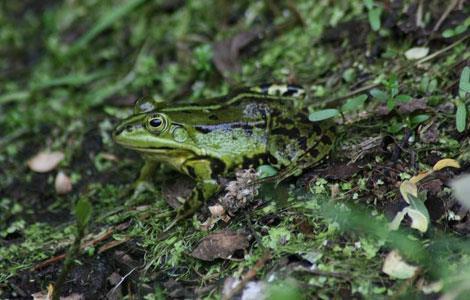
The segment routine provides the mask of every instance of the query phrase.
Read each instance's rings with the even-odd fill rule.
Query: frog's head
[[[170,156],[203,155],[203,150],[196,146],[189,134],[188,129],[184,124],[173,122],[168,114],[156,111],[156,107],[149,102],[141,102],[137,101],[134,114],[126,119],[122,120],[116,127],[113,133],[113,138],[115,142],[127,148],[132,149],[156,158],[159,156],[165,157]]]

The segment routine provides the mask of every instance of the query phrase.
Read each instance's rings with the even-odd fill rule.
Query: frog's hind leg
[[[313,145],[308,148],[298,157],[292,160],[292,162],[279,172],[276,176],[275,181],[277,185],[284,180],[291,176],[296,176],[301,175],[302,171],[319,163],[324,157],[328,155],[333,146],[335,139],[335,134],[332,128],[327,129],[322,129],[322,133]]]
[[[266,84],[263,84],[249,88],[250,92],[272,96],[292,97],[297,98],[303,99],[305,96],[305,91],[302,87],[298,85],[288,84],[275,84],[270,83]]]

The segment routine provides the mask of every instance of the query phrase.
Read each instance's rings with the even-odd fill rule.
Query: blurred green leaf
[[[342,76],[345,81],[348,82],[353,82],[355,80],[356,76],[356,72],[354,68],[349,68],[344,71]]]
[[[343,112],[351,111],[362,107],[367,99],[369,97],[365,94],[363,94],[356,96],[357,97],[347,99],[347,101],[342,105],[341,110]]]
[[[321,110],[313,112],[309,114],[309,120],[313,122],[315,122],[331,118],[336,116],[340,114],[339,110],[335,109],[323,109],[325,110]]]
[[[372,97],[376,98],[381,101],[386,102],[389,97],[389,96],[385,91],[375,88],[371,90],[369,92]]]
[[[461,74],[459,84],[459,94],[461,98],[464,98],[468,92],[469,94],[470,92],[470,68],[469,66],[465,66]]]
[[[420,115],[413,116],[410,121],[411,121],[412,125],[415,126],[419,124],[424,122],[430,118],[431,117],[427,114],[418,114]]]
[[[16,91],[14,92],[9,93],[2,95],[0,95],[0,104],[5,104],[11,102],[17,102],[23,101],[29,98],[30,96],[30,92],[28,91]]]
[[[432,93],[436,90],[437,86],[437,81],[436,79],[432,79],[429,83],[428,88],[427,86],[427,91],[428,93]]]
[[[42,81],[35,83],[33,82],[31,86],[33,90],[34,89],[41,89],[54,87],[59,86],[79,86],[96,80],[105,76],[109,74],[109,71],[104,70],[93,73],[89,74],[72,74],[58,78],[54,78]]]
[[[275,175],[277,174],[277,170],[273,167],[270,165],[262,165],[257,168],[257,173],[259,173],[259,177],[262,178],[270,177]]]
[[[369,22],[371,26],[371,27],[374,31],[378,31],[379,30],[381,26],[381,22],[380,17],[382,12],[382,8],[378,7],[375,8],[371,9],[370,9],[368,13]]]
[[[295,284],[294,282],[290,282],[288,279],[284,281],[276,282],[269,285],[266,292],[267,296],[266,299],[275,300],[282,300],[286,299],[295,300],[301,300],[306,299],[305,295],[302,292]]]
[[[83,35],[72,47],[70,50],[70,52],[74,53],[85,47],[89,42],[119,19],[129,13],[135,8],[147,0],[130,0],[120,5],[116,5],[115,9],[107,11],[90,30]]]
[[[401,94],[397,96],[396,95],[395,100],[396,100],[400,102],[408,102],[414,98],[408,95]]]
[[[374,5],[374,1],[372,0],[364,0],[364,2],[363,0],[364,4],[368,10],[372,9]]]
[[[81,228],[85,227],[88,223],[91,217],[92,210],[92,206],[88,199],[86,198],[80,198],[76,204],[75,207],[75,213],[77,220],[78,226]]]
[[[449,38],[455,35],[455,33],[453,29],[447,29],[443,31],[442,36],[445,38]]]
[[[465,131],[467,118],[467,110],[466,106],[464,102],[459,100],[460,101],[457,101],[456,120],[456,127],[459,132],[461,132]]]

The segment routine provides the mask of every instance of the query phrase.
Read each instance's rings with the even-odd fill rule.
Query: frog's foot
[[[136,198],[140,195],[146,192],[154,193],[156,192],[154,184],[148,181],[143,181],[139,180],[132,184],[131,188],[132,194],[131,198],[135,199]]]
[[[120,195],[121,197],[126,198],[135,199],[140,195],[147,192],[151,193],[155,193],[155,186],[151,182],[143,180],[137,180],[131,185],[124,189]]]
[[[151,181],[154,172],[158,165],[158,163],[154,161],[146,161],[142,168],[141,167],[139,178],[128,188],[124,192],[122,196],[125,197],[131,197],[131,199],[135,199],[141,194],[147,191],[153,193],[155,192],[155,188]]]

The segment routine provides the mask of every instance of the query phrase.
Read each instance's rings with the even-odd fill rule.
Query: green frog
[[[237,169],[255,168],[264,164],[268,164],[279,170],[275,182],[279,182],[290,176],[300,174],[303,170],[316,164],[330,152],[335,139],[334,125],[329,121],[311,123],[302,107],[302,100],[305,93],[301,87],[294,85],[282,85],[266,84],[241,90],[220,98],[199,101],[195,104],[185,105],[162,104],[148,99],[141,99],[136,102],[133,115],[120,122],[113,132],[114,141],[127,148],[137,151],[143,155],[145,162],[137,182],[149,181],[159,163],[164,163],[176,170],[191,177],[197,182],[191,194],[182,207],[178,209],[176,218],[171,226],[194,213],[204,201],[217,193],[221,188],[219,178],[229,176]]]

